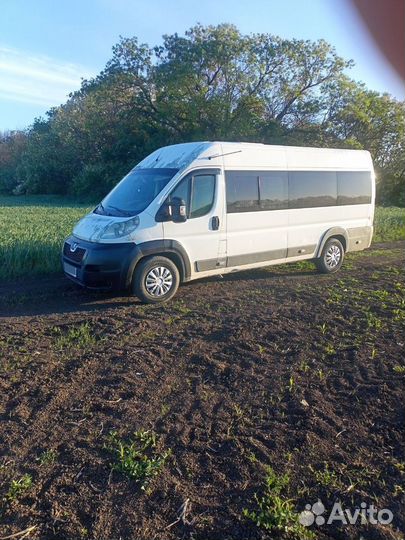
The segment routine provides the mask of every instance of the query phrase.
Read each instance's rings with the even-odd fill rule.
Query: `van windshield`
[[[156,197],[174,176],[178,171],[178,169],[170,168],[151,168],[149,169],[134,169],[120,181],[117,185],[103,200],[94,211],[94,213],[113,216],[133,216],[143,211]]]

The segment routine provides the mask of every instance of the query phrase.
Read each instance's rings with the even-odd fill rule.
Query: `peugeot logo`
[[[70,252],[73,252],[71,253],[75,252],[78,246],[78,244],[79,243],[75,242],[71,244],[70,247]]]

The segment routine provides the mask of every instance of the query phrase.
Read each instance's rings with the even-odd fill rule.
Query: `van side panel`
[[[372,239],[375,193],[375,178],[370,153],[365,151],[253,145],[243,143],[237,146],[242,150],[238,153],[225,154],[224,163],[225,171],[286,171],[290,174],[297,174],[304,178],[323,174],[326,181],[339,185],[339,176],[351,171],[369,176],[368,200],[363,203],[361,197],[346,198],[338,197],[338,189],[325,195],[324,200],[312,200],[306,203],[298,199],[286,210],[265,212],[261,211],[227,214],[228,258],[228,266],[253,263],[264,261],[292,261],[318,256],[322,241],[328,238],[328,231],[332,233],[338,227],[344,231],[346,252],[368,248]],[[357,184],[349,177],[346,182],[349,190]],[[283,256],[285,244],[287,242],[287,250]],[[225,153],[228,145],[222,144]],[[291,185],[289,179],[289,198]],[[302,207],[295,208],[295,203]]]
[[[347,251],[359,251],[368,248],[371,244],[373,233],[373,226],[367,225],[367,226],[349,229],[348,228],[349,241],[347,247]]]
[[[344,246],[346,251],[350,251],[364,249],[369,246],[369,242],[372,234],[372,227],[370,221],[370,205],[355,205],[351,206],[335,206],[315,208],[289,209],[289,217],[288,240],[288,257],[297,256],[297,249],[303,246],[311,246],[305,254],[309,256],[318,256],[321,242],[325,234],[330,230],[331,232],[325,239],[332,236],[343,236],[342,233],[332,232],[337,228],[342,229],[346,232],[348,239],[348,245]]]
[[[280,211],[258,212],[248,212],[227,214],[227,266],[236,266],[275,260],[282,262],[285,260],[287,253],[287,237],[288,215],[287,211],[281,209]]]

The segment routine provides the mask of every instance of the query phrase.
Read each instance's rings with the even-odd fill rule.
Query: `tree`
[[[20,183],[20,179],[18,175],[18,167],[22,155],[26,148],[27,142],[27,136],[25,132],[21,131],[13,131],[11,132],[0,133],[0,191],[8,192],[14,189]]]
[[[133,110],[159,128],[164,129],[173,140],[187,140],[198,138],[257,138],[258,133],[266,132],[269,124],[283,124],[289,127],[296,125],[319,112],[320,104],[319,95],[329,80],[339,77],[350,64],[337,56],[333,48],[322,40],[315,43],[299,40],[288,41],[266,34],[244,36],[232,25],[207,26],[196,25],[182,37],[177,35],[165,36],[162,46],[149,49],[144,45],[139,46],[136,39],[123,39],[113,50],[113,58],[107,65],[104,76],[114,75],[123,91],[132,95]]]
[[[324,128],[349,147],[366,149],[371,152],[377,170],[378,188],[378,202],[405,205],[405,103],[397,101],[387,94],[381,94],[366,89],[364,85],[355,83],[347,79],[343,79],[333,86],[333,97]]]

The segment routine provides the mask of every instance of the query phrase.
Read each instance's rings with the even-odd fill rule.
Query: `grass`
[[[12,480],[8,491],[5,498],[9,502],[13,502],[19,498],[32,487],[32,476],[26,474],[18,480]]]
[[[33,195],[20,197],[6,196],[0,196],[0,279],[12,279],[23,276],[61,272],[60,255],[61,249],[64,238],[69,235],[77,221],[92,209],[91,205],[78,203],[66,197]],[[386,208],[378,207],[375,213],[375,228],[374,241],[378,242],[399,240],[405,238],[405,210],[401,208]],[[180,314],[188,314],[187,308],[178,303],[177,308]],[[311,264],[304,260],[301,269],[312,269]]]
[[[170,449],[160,454],[157,449],[157,437],[155,433],[151,431],[140,430],[135,432],[132,438],[128,440],[121,439],[116,432],[111,432],[105,447],[114,456],[114,460],[111,466],[112,470],[122,473],[129,478],[134,480],[140,484],[143,491],[150,479],[158,475],[164,465],[171,454]]]
[[[62,350],[72,348],[83,349],[90,348],[95,345],[96,339],[92,332],[92,326],[87,322],[70,328],[64,334],[59,327],[55,327],[53,331],[56,336],[56,343],[55,341],[56,348]]]
[[[58,454],[55,450],[49,449],[42,452],[37,459],[37,460],[40,464],[41,465],[49,465],[53,464],[57,461],[58,455]]]
[[[49,196],[26,196],[22,197],[0,197],[0,279],[11,279],[22,276],[53,273],[61,271],[60,254],[64,238],[70,234],[75,223],[91,209],[86,205],[74,203],[64,198]]]
[[[397,365],[396,364],[393,368],[394,372],[400,374],[405,374],[405,366]]]
[[[323,470],[316,470],[309,466],[317,483],[321,485],[326,487],[330,487],[334,490],[339,485],[338,478],[335,472],[329,468],[329,465],[325,462]]]
[[[375,209],[374,232],[373,242],[383,242],[401,240],[405,238],[405,208],[389,207],[378,207]]]
[[[255,495],[255,500],[257,508],[254,510],[243,509],[243,515],[254,522],[258,527],[266,530],[279,536],[291,539],[294,538],[302,540],[308,539],[312,539],[316,536],[299,522],[299,515],[295,510],[291,499],[287,498],[285,494],[288,489],[290,480],[287,474],[279,475],[268,465],[266,471],[264,491],[262,496]]]

